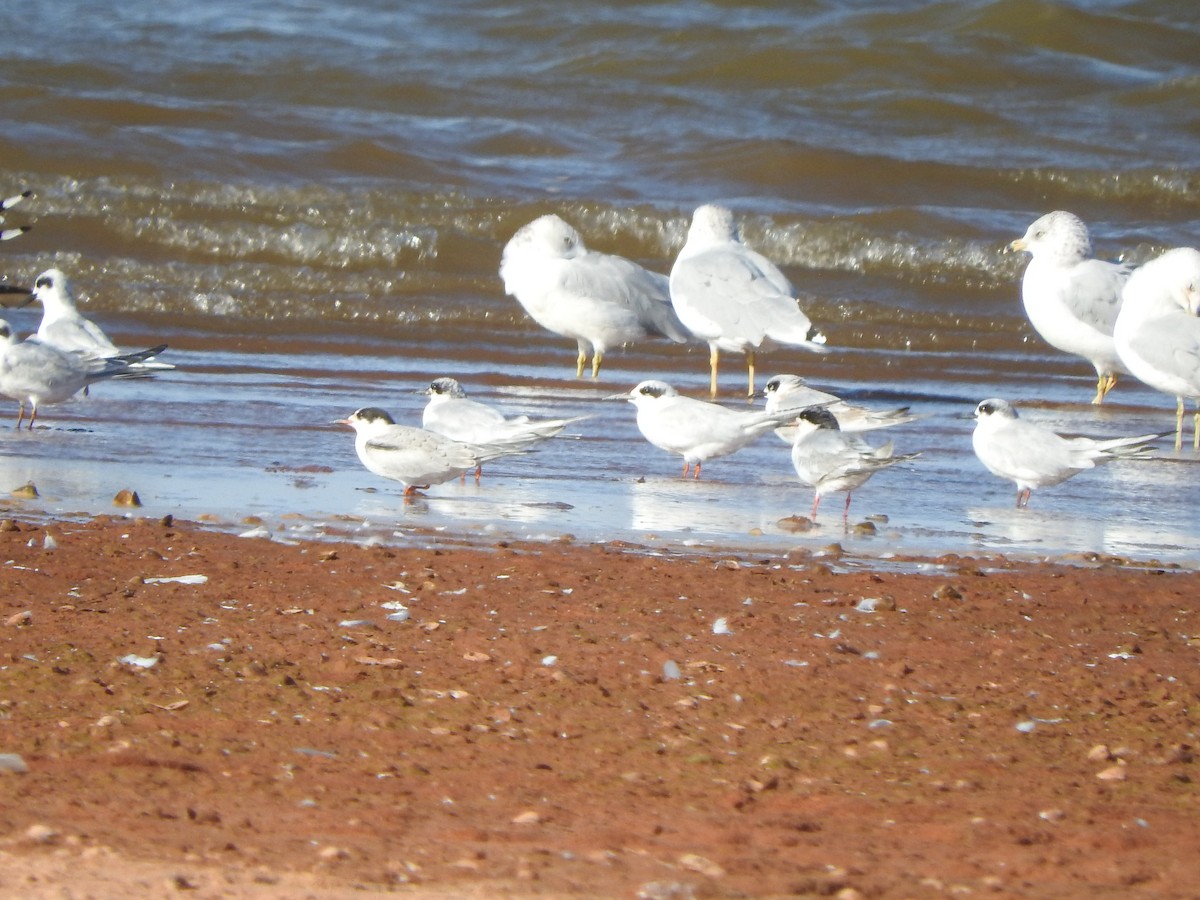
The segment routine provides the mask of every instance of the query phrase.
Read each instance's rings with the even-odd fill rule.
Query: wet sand
[[[312,896],[708,897],[814,895],[854,898],[978,894],[1039,897],[1190,896],[1200,872],[1193,844],[1198,573],[1114,566],[1035,565],[951,556],[863,568],[825,559],[662,554],[614,541],[419,548],[271,541],[149,516],[41,523],[11,514],[0,531],[4,568],[3,752],[19,754],[29,772],[0,776],[0,886],[29,898],[185,891],[197,897]]]

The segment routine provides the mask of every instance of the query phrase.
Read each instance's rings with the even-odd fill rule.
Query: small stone
[[[136,492],[129,489],[121,489],[114,497],[113,502],[115,506],[130,507],[138,507],[143,506],[140,498]]]
[[[19,754],[9,753],[0,753],[0,773],[26,774],[29,770],[27,764]]]
[[[56,830],[45,824],[32,824],[25,830],[25,839],[36,843],[47,844],[55,843],[59,839],[59,834]]]
[[[962,601],[962,593],[948,583],[938,588],[932,595],[933,599],[939,601]]]
[[[1065,811],[1059,808],[1051,808],[1040,811],[1038,815],[1040,819],[1050,822],[1058,822],[1063,820],[1066,816]]]
[[[868,521],[864,521],[854,525],[852,528],[853,533],[860,536],[873,536],[877,534],[878,530],[874,523]]]
[[[1094,762],[1104,762],[1112,759],[1108,746],[1104,744],[1097,744],[1092,747],[1087,754],[1087,759]]]
[[[532,810],[520,813],[511,820],[512,824],[522,825],[533,824],[538,824],[542,821],[539,813]]]
[[[7,617],[5,625],[13,627],[21,627],[31,625],[33,619],[31,610],[24,610]]]
[[[680,856],[678,862],[683,868],[697,872],[711,878],[718,878],[725,875],[725,870],[717,863],[697,854],[689,853]]]
[[[36,487],[31,480],[24,485],[11,491],[11,496],[18,499],[35,499],[40,496]]]
[[[778,520],[777,524],[780,529],[786,532],[793,533],[802,533],[810,531],[815,527],[815,524],[810,518],[796,515],[783,518]]]
[[[335,861],[348,859],[350,855],[349,851],[344,848],[331,845],[322,848],[318,854],[321,859],[327,861]]]
[[[6,518],[4,519],[0,519],[0,532],[16,532],[20,531],[20,526],[12,519]]]
[[[1097,773],[1096,777],[1101,780],[1113,782],[1124,781],[1128,778],[1127,766],[1123,765],[1113,765]]]

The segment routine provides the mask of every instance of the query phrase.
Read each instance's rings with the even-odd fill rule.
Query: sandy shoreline
[[[269,542],[167,520],[102,517],[81,523],[7,519],[1,532],[5,589],[0,752],[18,754],[30,771],[0,777],[0,888],[27,896],[103,896],[137,886],[219,897],[417,892],[418,896],[929,896],[968,891],[1003,896],[1189,896],[1200,871],[1191,847],[1194,818],[1199,573],[1106,566],[1027,565],[944,557],[929,574],[834,570],[820,561],[665,558],[603,545],[552,544],[433,549]]]

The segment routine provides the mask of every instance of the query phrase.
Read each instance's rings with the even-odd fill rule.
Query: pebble
[[[678,862],[684,868],[712,878],[719,878],[726,874],[724,869],[717,863],[705,857],[692,853],[680,855]]]
[[[11,491],[11,496],[20,499],[35,499],[39,497],[39,493],[33,482],[27,482],[26,484]]]
[[[1127,766],[1123,765],[1113,765],[1097,773],[1096,777],[1101,780],[1106,781],[1124,781],[1128,778]]]
[[[142,506],[142,502],[136,491],[128,489],[122,489],[114,496],[113,501],[114,505],[125,507],[138,507]]]
[[[50,826],[43,824],[32,824],[26,829],[25,834],[26,839],[35,843],[48,844],[56,842],[59,836],[58,832]]]
[[[0,772],[4,772],[20,774],[26,774],[29,770],[27,764],[19,754],[9,753],[0,753]]]
[[[657,881],[643,884],[637,890],[636,897],[640,900],[695,900],[695,891],[692,885],[682,882],[663,882]]]
[[[511,821],[512,824],[522,825],[531,824],[538,824],[542,821],[539,813],[530,809],[517,815]]]
[[[948,584],[938,588],[932,595],[933,599],[939,601],[961,601],[963,597],[960,591]]]
[[[32,624],[32,614],[31,610],[23,610],[9,617],[6,621],[6,626],[19,627],[26,626]]]

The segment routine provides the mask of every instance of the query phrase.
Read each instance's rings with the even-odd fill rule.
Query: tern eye
[[[51,287],[53,284],[53,279],[49,277],[41,277],[36,280],[35,285],[36,288]]]

